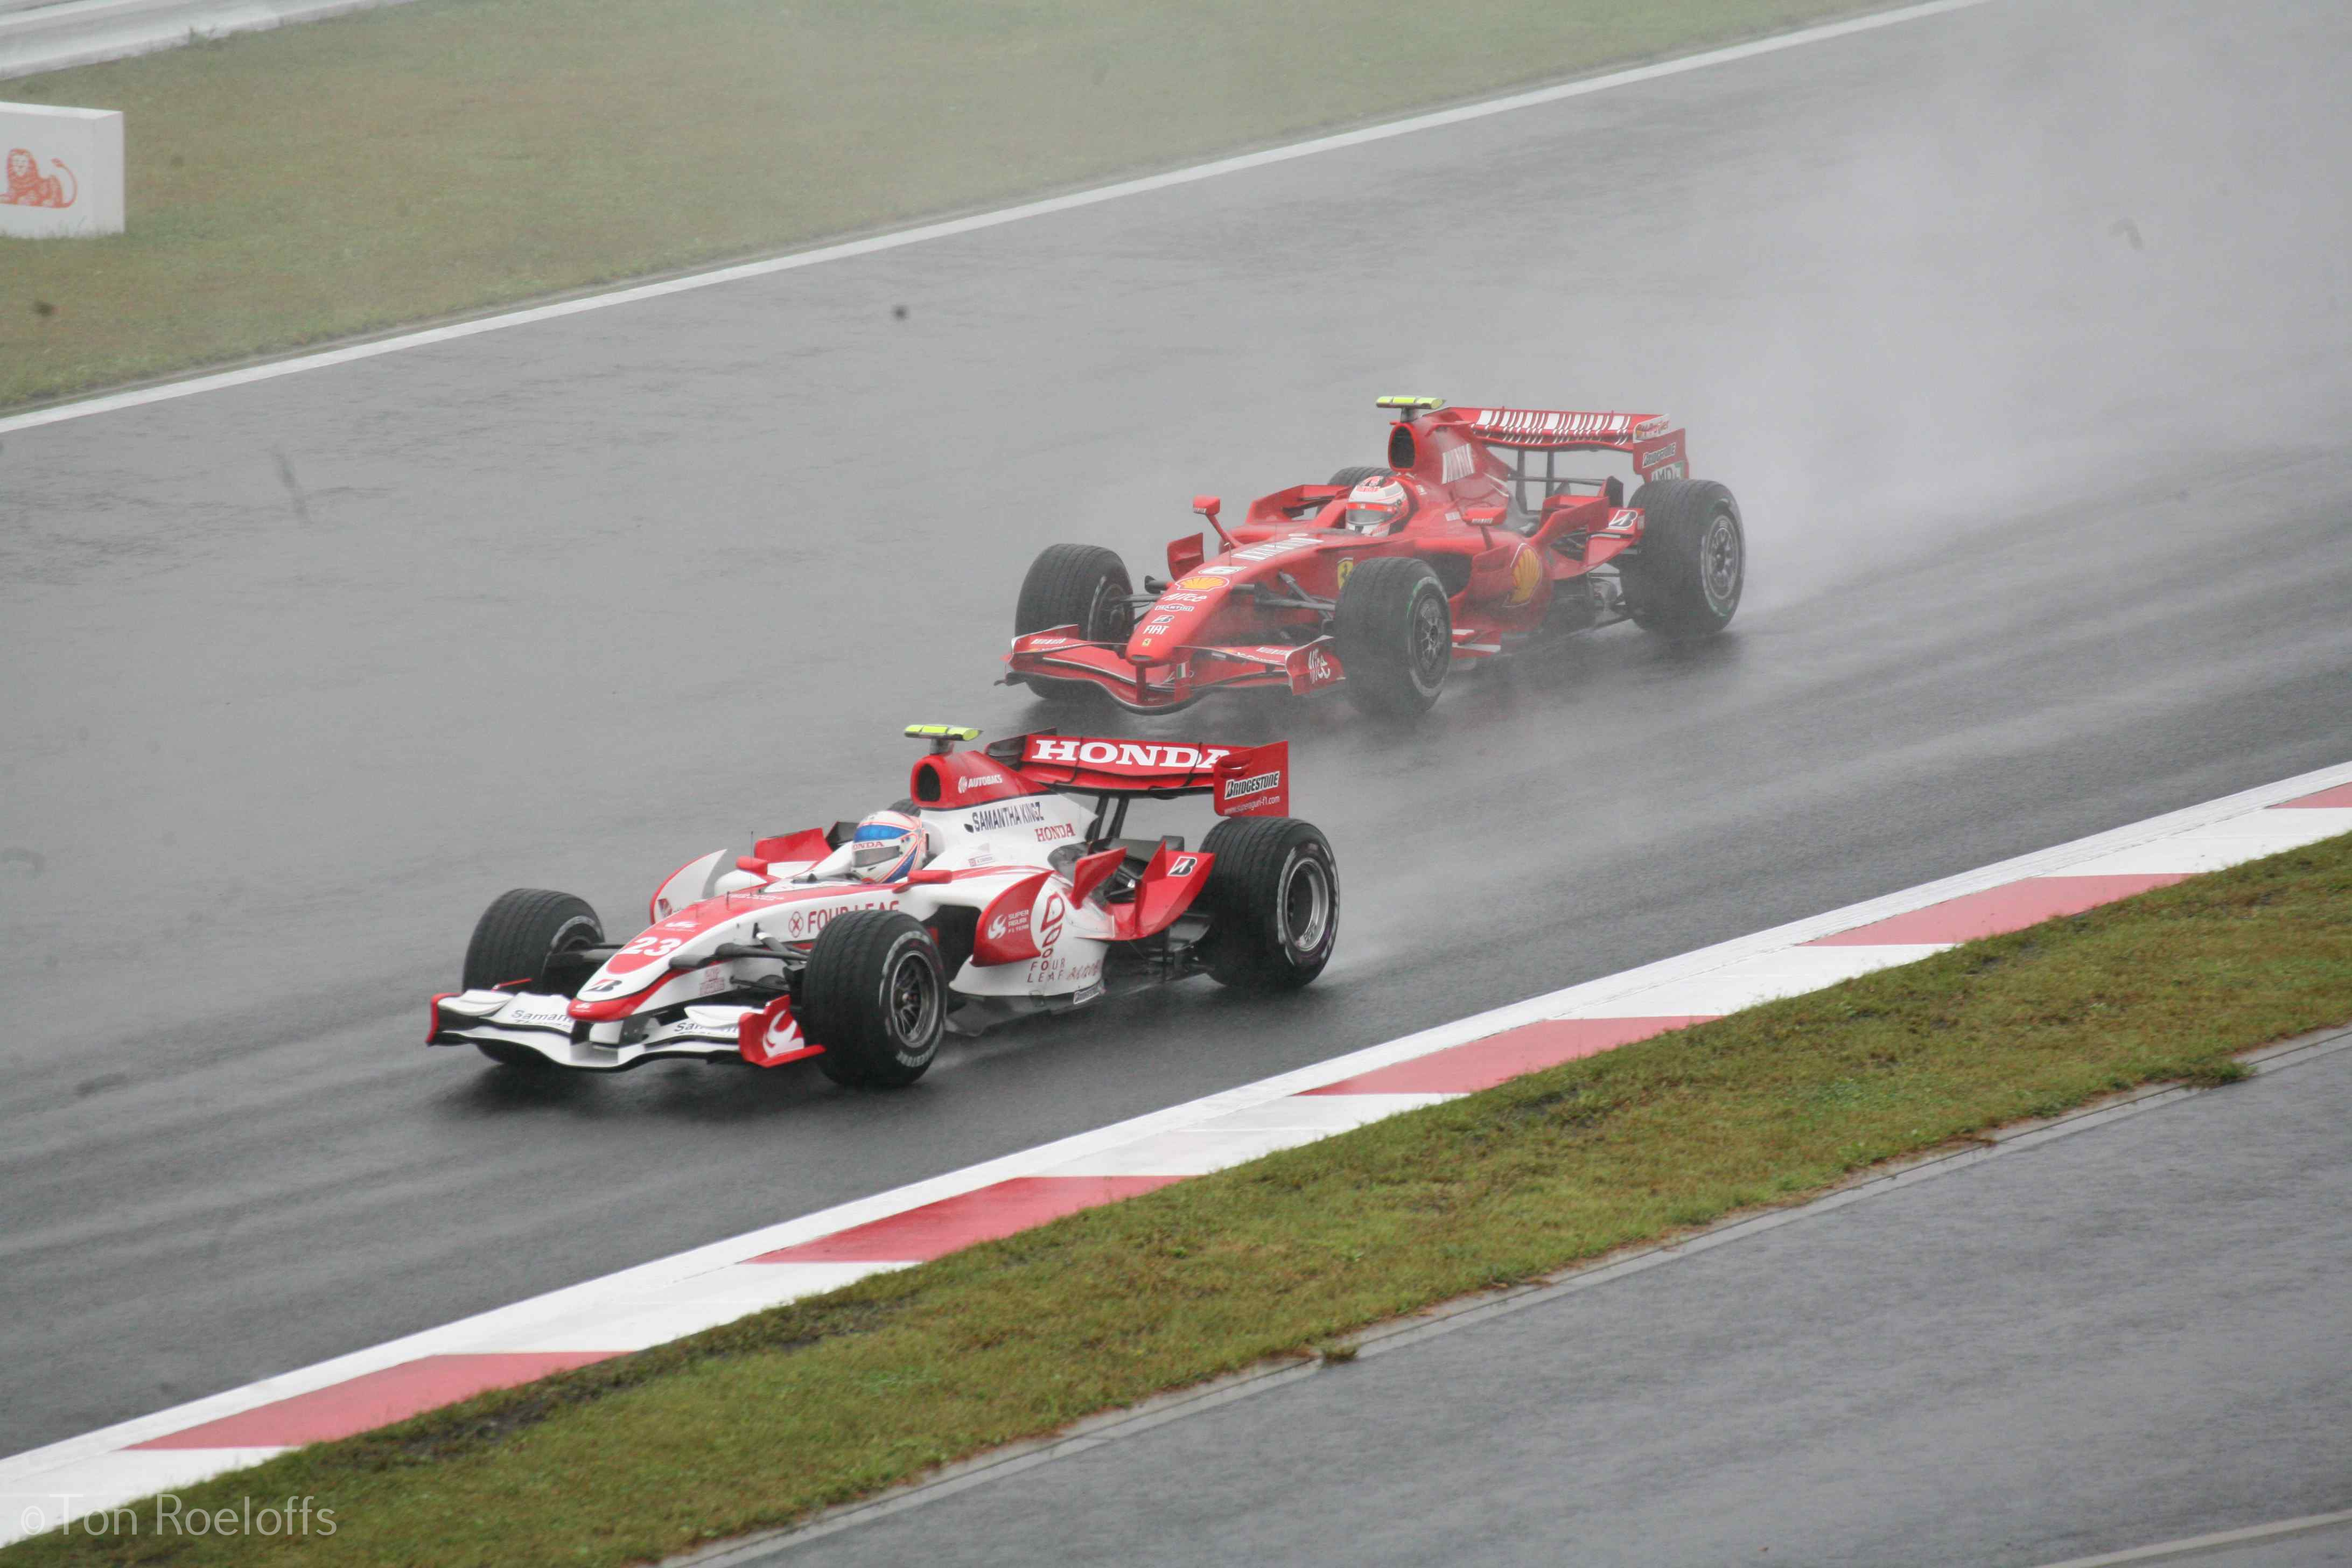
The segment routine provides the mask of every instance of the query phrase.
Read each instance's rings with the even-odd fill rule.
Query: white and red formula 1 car
[[[908,800],[866,820],[762,839],[729,868],[719,849],[683,866],[655,891],[643,933],[614,946],[584,900],[544,889],[513,889],[494,901],[477,924],[465,961],[463,991],[434,997],[428,1045],[474,1045],[500,1065],[614,1071],[667,1058],[771,1066],[812,1057],[835,1082],[878,1087],[909,1084],[931,1065],[945,1027],[970,1034],[1014,1016],[1078,1006],[1104,994],[1206,973],[1229,986],[1269,991],[1306,985],[1326,966],[1336,937],[1339,888],[1330,846],[1312,825],[1289,818],[1286,743],[1237,749],[1030,733],[971,752],[954,749],[978,731],[923,724],[907,730],[932,746],[912,769]],[[1179,837],[1122,837],[1131,800],[1209,794],[1221,819],[1194,851]],[[906,851],[887,865],[861,864],[860,856],[895,830]]]

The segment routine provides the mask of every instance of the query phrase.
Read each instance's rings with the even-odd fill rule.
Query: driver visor
[[[911,847],[911,835],[900,833],[885,837],[859,838],[852,846],[852,864],[861,869],[889,864],[905,856]]]

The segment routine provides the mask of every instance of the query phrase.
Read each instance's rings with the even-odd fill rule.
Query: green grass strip
[[[307,1496],[336,1512],[334,1535],[269,1541],[48,1534],[0,1553],[7,1563],[630,1563],[809,1515],[960,1458],[1484,1288],[1520,1281],[1755,1206],[1801,1200],[1870,1166],[2158,1079],[2220,1085],[2242,1075],[2239,1052],[2352,1018],[2352,835],[1565,1066],[742,1321],[680,1342],[289,1456],[183,1492],[187,1510]]]
[[[1403,0],[421,0],[416,4],[0,84],[0,99],[125,111],[129,233],[81,242],[0,239],[0,407],[608,282],[764,252],[1370,121],[1609,64],[1681,52],[1864,8],[1846,0],[1500,0],[1466,7]]]

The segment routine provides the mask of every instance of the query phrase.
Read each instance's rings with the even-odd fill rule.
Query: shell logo
[[[1543,575],[1542,563],[1535,551],[1522,543],[1518,548],[1511,564],[1512,590],[1506,603],[1512,606],[1522,606],[1531,600]]]
[[[1227,585],[1225,577],[1221,576],[1195,575],[1181,579],[1173,585],[1180,589],[1194,592],[1205,592],[1222,588]]]

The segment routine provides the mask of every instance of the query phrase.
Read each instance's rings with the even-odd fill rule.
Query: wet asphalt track
[[[1822,1568],[2022,1568],[2336,1511],[2352,1503],[2352,1366],[2346,1363],[2342,1304],[2352,1287],[2352,1051],[2339,1049],[2217,1093],[2166,1104],[1765,1230],[1024,1470],[812,1541],[748,1553],[729,1568],[862,1568],[1104,1563],[1128,1568],[1393,1568],[1476,1563],[1622,1568],[1743,1563]],[[2352,1561],[2352,1527],[2204,1560],[2214,1568],[2313,1568]]]
[[[2340,83],[2352,20],[2329,6],[2010,4],[934,244],[18,434],[0,443],[0,1321],[6,1324],[0,1451],[15,1451],[543,1289],[1595,975],[2352,755],[2352,335]],[[539,1086],[419,1044],[425,995],[449,982],[479,906],[517,883],[576,889],[624,925],[658,877],[701,849],[883,805],[901,792],[907,720],[962,720],[1002,734],[1052,719],[992,679],[1023,565],[1046,542],[1097,538],[1149,567],[1202,488],[1237,498],[1378,455],[1374,395],[1405,389],[1474,402],[1664,408],[1688,421],[1697,467],[1747,503],[1755,570],[1734,636],[1678,654],[1623,628],[1454,692],[1410,736],[1367,730],[1344,707],[1204,710],[1134,731],[1294,742],[1298,809],[1331,833],[1347,882],[1341,958],[1309,994],[1244,1005],[1203,983],[951,1048],[920,1087],[890,1098],[837,1092],[805,1067],[763,1076],[678,1067]]]

